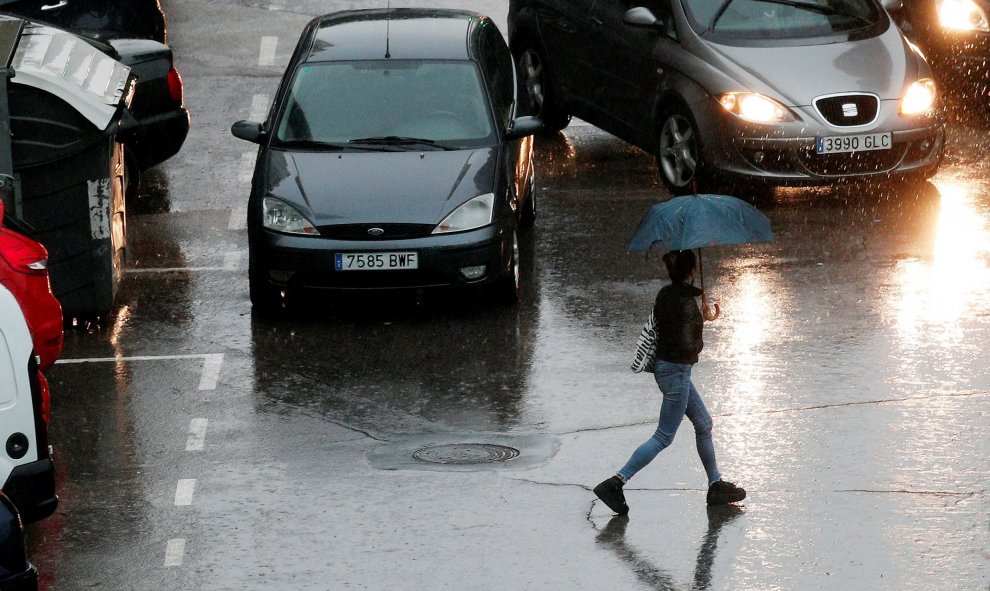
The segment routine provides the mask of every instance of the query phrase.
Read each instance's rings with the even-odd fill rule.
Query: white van
[[[0,447],[0,480],[3,492],[16,506],[25,522],[34,522],[54,513],[58,500],[55,493],[54,466],[48,441],[47,415],[50,402],[46,383],[38,368],[38,361],[33,351],[33,340],[20,306],[12,293],[0,283]]]

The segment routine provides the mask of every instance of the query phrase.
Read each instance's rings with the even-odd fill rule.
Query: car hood
[[[733,47],[704,42],[722,71],[751,90],[766,93],[782,101],[788,106],[809,106],[815,98],[824,95],[848,92],[867,92],[876,94],[883,100],[899,100],[908,83],[917,79],[922,70],[920,60],[893,25],[884,34],[868,39],[815,45],[760,47]]]
[[[475,196],[493,191],[499,151],[495,146],[470,150],[413,152],[350,152],[342,153],[273,151],[269,153],[267,193],[300,207],[317,226],[359,223],[388,223],[437,224],[453,209]]]

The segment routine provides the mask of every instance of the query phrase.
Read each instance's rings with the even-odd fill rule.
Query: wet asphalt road
[[[659,398],[651,378],[628,371],[634,341],[660,283],[659,260],[624,253],[624,243],[647,206],[666,197],[648,156],[587,125],[538,142],[539,223],[524,242],[525,299],[514,310],[444,295],[371,298],[330,308],[316,301],[278,322],[252,318],[247,289],[244,214],[252,150],[229,135],[229,124],[266,107],[297,36],[308,17],[345,4],[169,1],[170,32],[195,125],[181,154],[144,177],[141,195],[129,202],[129,266],[117,313],[100,326],[81,326],[68,333],[62,362],[51,370],[60,507],[55,516],[30,528],[30,556],[41,572],[43,590],[304,589],[966,589],[990,589],[990,429],[990,375],[985,351],[990,335],[990,172],[984,168],[990,127],[981,116],[952,124],[946,165],[932,183],[913,189],[782,190],[760,203],[778,234],[775,243],[705,250],[705,282],[724,314],[706,328],[706,350],[693,375],[715,418],[715,442],[723,475],[749,489],[742,508],[706,512],[703,474],[689,428],[627,487],[630,519],[614,519],[589,491],[652,433]],[[502,462],[440,465],[427,459],[476,459],[512,450],[520,455]],[[471,5],[490,12],[504,30],[504,4],[485,0]]]

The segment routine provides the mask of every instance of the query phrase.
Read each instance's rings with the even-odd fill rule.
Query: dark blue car
[[[231,128],[234,136],[260,144],[248,207],[250,299],[258,312],[282,307],[284,294],[300,290],[420,289],[457,286],[486,288],[507,302],[515,302],[519,287],[519,230],[534,222],[532,135],[542,127],[538,119],[522,116],[515,67],[504,38],[490,18],[472,12],[430,9],[380,9],[338,12],[314,19],[304,29],[265,122],[240,121]]]

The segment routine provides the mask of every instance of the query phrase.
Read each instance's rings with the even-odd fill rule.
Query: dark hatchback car
[[[190,116],[184,105],[184,89],[182,79],[174,63],[173,53],[167,45],[166,18],[158,0],[0,0],[0,12],[51,25],[91,39],[104,52],[131,68],[138,80],[130,111],[135,119],[126,134],[119,136],[126,145],[126,152],[131,174],[137,179],[136,173],[167,160],[181,149],[190,128]]]
[[[963,90],[984,95],[990,93],[990,0],[903,0],[902,5],[890,12],[907,37],[921,47],[945,87],[949,88],[948,96],[964,96]]]
[[[265,123],[240,121],[231,128],[234,136],[260,144],[248,207],[250,293],[256,311],[281,308],[284,294],[297,290],[417,289],[458,286],[486,287],[506,301],[516,301],[519,284],[519,231],[534,222],[532,135],[542,127],[538,118],[518,116],[517,83],[512,57],[501,33],[489,18],[471,12],[433,9],[376,9],[339,12],[316,18],[304,28]]]

